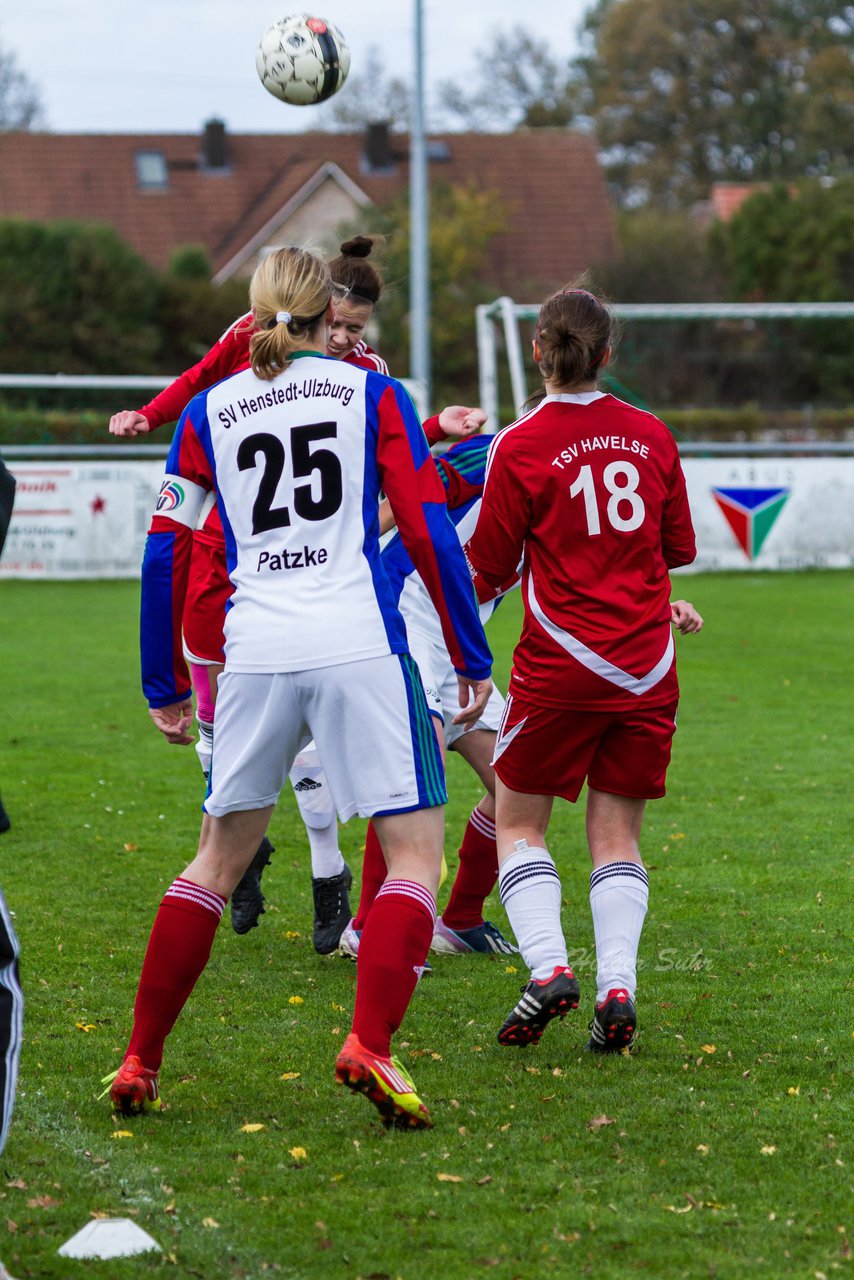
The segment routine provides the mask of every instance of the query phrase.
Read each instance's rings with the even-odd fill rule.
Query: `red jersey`
[[[547,396],[536,408],[498,435],[492,443],[480,515],[467,549],[479,594],[509,579],[523,556],[524,625],[515,653],[509,690],[545,706],[614,710],[669,702],[678,694],[670,616],[669,569],[692,562],[697,550],[678,449],[667,427],[654,416],[599,391]]]

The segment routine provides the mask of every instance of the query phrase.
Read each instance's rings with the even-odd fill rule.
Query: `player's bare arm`
[[[195,740],[189,733],[189,728],[192,722],[193,710],[192,699],[188,699],[159,708],[149,708],[149,713],[156,727],[166,738],[171,745],[191,745]]]
[[[683,600],[671,601],[671,623],[681,634],[690,634],[699,632],[704,624],[703,618],[691,603]]]

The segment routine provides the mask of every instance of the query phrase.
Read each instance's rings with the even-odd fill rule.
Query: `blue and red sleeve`
[[[191,416],[200,412],[195,402],[183,414],[176,430],[166,467],[166,473],[147,537],[142,567],[141,589],[140,644],[143,691],[151,707],[163,707],[190,697],[191,685],[182,647],[182,622],[196,517],[205,493],[213,487],[213,470]]]
[[[475,679],[487,678],[491,672],[492,658],[478,613],[474,592],[459,540],[447,512],[444,488],[412,402],[400,383],[369,379],[368,397],[376,397],[374,407],[378,422],[377,459],[384,490],[390,501],[400,536],[430,595],[439,616],[449,654],[456,673]]]

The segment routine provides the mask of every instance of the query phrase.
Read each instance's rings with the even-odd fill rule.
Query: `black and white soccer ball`
[[[263,34],[256,55],[256,67],[262,84],[274,96],[290,104],[299,106],[320,103],[334,95],[344,84],[350,67],[349,48],[340,30],[325,19],[307,14],[298,14],[285,17],[271,25]]]

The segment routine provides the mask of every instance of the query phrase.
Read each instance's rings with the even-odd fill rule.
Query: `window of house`
[[[163,153],[158,151],[136,151],[135,156],[135,163],[138,186],[149,189],[164,188],[169,186],[167,165]]]

